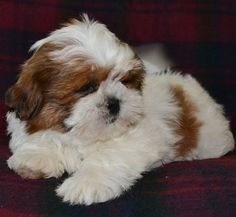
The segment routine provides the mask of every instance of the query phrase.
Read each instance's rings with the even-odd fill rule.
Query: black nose
[[[120,109],[120,103],[118,99],[114,98],[109,98],[108,100],[107,107],[109,111],[110,114],[113,115],[117,115],[119,113]]]

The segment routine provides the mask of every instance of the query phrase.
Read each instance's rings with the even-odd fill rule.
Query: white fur
[[[105,26],[96,22],[91,22],[86,17],[85,21],[53,32],[50,36],[36,43],[32,49],[37,49],[45,43],[50,42],[67,45],[62,51],[56,51],[52,55],[55,60],[74,65],[74,59],[80,58],[80,54],[87,54],[88,62],[92,65],[103,67],[112,66],[110,76],[100,86],[98,91],[83,98],[74,105],[71,115],[65,120],[65,124],[73,129],[64,134],[50,130],[41,131],[30,135],[26,133],[25,123],[16,118],[14,113],[10,112],[7,114],[8,132],[11,136],[10,147],[13,153],[8,162],[9,167],[24,176],[35,178],[38,173],[43,173],[45,177],[60,177],[65,170],[73,175],[68,178],[57,188],[56,192],[63,200],[72,204],[88,204],[103,202],[117,197],[124,191],[128,190],[138,179],[142,177],[142,173],[162,164],[173,161],[211,158],[218,157],[233,149],[234,145],[233,137],[229,129],[229,124],[223,115],[222,109],[192,77],[168,72],[155,74],[151,73],[146,75],[142,93],[127,88],[118,81],[120,75],[136,67],[141,67],[140,61],[133,60],[134,54],[128,45],[119,43],[113,34],[108,31]],[[199,134],[198,146],[184,158],[177,157],[175,144],[181,139],[169,125],[169,121],[177,122],[181,110],[169,87],[176,84],[181,86],[187,95],[194,103],[197,108],[196,118],[202,122]],[[119,117],[113,123],[109,123],[109,116],[106,109],[106,101],[109,96],[115,97],[121,101]],[[115,80],[114,74],[118,75]]]
[[[65,47],[63,49],[57,50],[51,53],[51,59],[60,63],[63,63],[67,66],[80,67],[83,65],[78,65],[78,60],[86,58],[85,64],[90,64],[92,69],[92,66],[97,66],[107,68],[112,68],[115,72],[119,71],[120,72],[124,71],[125,72],[136,67],[139,67],[139,62],[132,60],[134,53],[126,43],[120,42],[112,32],[108,31],[105,25],[88,19],[87,15],[83,15],[83,22],[76,20],[74,24],[68,26],[57,30],[53,32],[47,37],[35,43],[31,48],[31,50],[36,50],[46,43],[51,43],[55,45],[61,46]]]
[[[100,86],[99,90],[95,93],[83,98],[77,102],[74,106],[72,114],[69,118],[65,120],[66,125],[74,128],[68,133],[72,136],[77,136],[84,143],[89,143],[100,140],[103,141],[119,136],[123,133],[130,129],[130,125],[134,124],[139,121],[143,114],[142,98],[139,92],[135,90],[129,90],[123,85],[119,82],[115,80],[111,81],[109,78],[107,81],[103,82]],[[114,123],[110,124],[107,123],[111,117],[107,108],[107,99],[110,97],[114,97],[120,100],[120,108],[119,117]]]
[[[120,195],[124,190],[128,190],[135,182],[140,177],[143,172],[163,163],[178,160],[204,159],[218,157],[233,149],[234,145],[233,137],[228,128],[228,122],[223,116],[220,108],[198,84],[192,77],[175,74],[159,74],[146,76],[143,97],[143,107],[145,116],[136,127],[132,128],[118,137],[113,138],[113,134],[109,140],[83,145],[78,137],[72,133],[62,134],[48,130],[43,132],[39,132],[28,136],[23,129],[23,121],[20,128],[14,129],[15,122],[18,122],[13,113],[8,113],[9,133],[13,133],[17,130],[20,135],[17,140],[17,144],[21,144],[18,148],[12,149],[14,152],[13,156],[8,160],[9,167],[17,171],[21,170],[22,168],[34,171],[41,171],[48,177],[54,176],[59,177],[65,170],[74,174],[64,182],[57,190],[58,195],[62,197],[64,201],[67,201],[73,204],[88,204],[106,201]],[[183,87],[198,106],[199,112],[198,117],[204,124],[200,131],[198,147],[185,159],[176,159],[174,145],[179,139],[168,126],[166,119],[176,120],[178,115],[179,109],[174,99],[169,90],[169,84],[178,84]],[[80,106],[75,105],[76,111],[71,115],[72,120]],[[10,142],[12,144],[14,136]]]

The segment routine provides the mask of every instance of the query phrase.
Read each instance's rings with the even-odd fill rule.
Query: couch
[[[54,189],[63,179],[25,180],[21,178],[7,168],[6,161],[10,155],[5,119],[6,109],[4,105],[4,93],[9,86],[14,83],[20,70],[20,66],[30,55],[28,49],[35,41],[45,36],[51,31],[58,27],[60,22],[64,22],[72,17],[78,17],[82,12],[86,12],[92,17],[104,23],[123,40],[134,46],[158,42],[163,44],[175,67],[184,72],[194,75],[217,101],[224,105],[226,115],[231,121],[231,127],[234,134],[236,129],[236,61],[235,57],[236,41],[236,4],[234,0],[203,1],[185,0],[180,1],[130,0],[111,1],[101,0],[91,1],[67,0],[1,0],[0,5],[0,141],[0,217],[201,217],[231,217],[236,216],[236,155],[234,151],[218,159],[212,159],[199,161],[171,163],[144,174],[142,179],[130,190],[115,200],[100,204],[88,206],[72,206],[63,203],[55,195]]]

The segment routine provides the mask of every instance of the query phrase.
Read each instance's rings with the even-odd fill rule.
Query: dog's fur
[[[129,189],[138,179],[142,177],[142,173],[162,164],[174,161],[213,158],[221,156],[233,149],[234,145],[233,137],[229,129],[229,123],[223,115],[223,110],[190,75],[183,75],[169,71],[162,73],[149,73],[149,68],[144,66],[142,61],[127,44],[122,42],[102,24],[90,20],[85,15],[82,21],[73,20],[60,29],[53,32],[47,37],[35,43],[30,50],[35,50],[33,55],[23,66],[22,71],[16,84],[9,89],[6,95],[6,103],[11,110],[7,113],[8,131],[11,135],[10,148],[13,154],[7,161],[9,167],[24,178],[59,177],[66,171],[71,175],[56,190],[57,195],[63,198],[63,200],[72,204],[89,204],[103,202],[117,197],[124,191]]]

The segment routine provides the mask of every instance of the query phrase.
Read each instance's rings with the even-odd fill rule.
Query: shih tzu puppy
[[[7,161],[9,167],[24,178],[59,177],[66,171],[71,175],[56,190],[57,195],[70,204],[88,204],[103,202],[117,197],[130,188],[136,181],[142,177],[142,173],[165,163],[175,161],[214,158],[221,156],[234,148],[234,140],[229,128],[229,121],[224,117],[222,107],[215,102],[191,75],[183,75],[169,71],[162,73],[153,73],[148,64],[143,62],[128,44],[122,42],[102,24],[91,20],[85,15],[81,21],[73,20],[43,39],[35,43],[30,49],[34,52],[31,58],[25,62],[17,82],[6,92],[6,103],[10,110],[7,114],[8,132],[11,136],[10,143],[10,148],[13,154]]]

